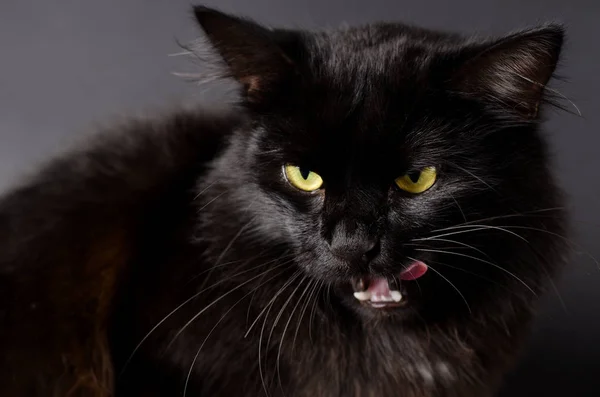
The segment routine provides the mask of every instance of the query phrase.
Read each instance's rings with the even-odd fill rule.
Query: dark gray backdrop
[[[212,0],[203,3],[250,16],[262,22],[304,27],[320,27],[387,19],[398,19],[430,27],[460,30],[468,32],[499,33],[547,20],[558,20],[567,24],[569,36],[561,71],[571,82],[560,86],[560,91],[578,105],[584,118],[563,114],[553,114],[547,127],[556,155],[557,167],[574,209],[580,249],[559,286],[559,293],[548,295],[529,351],[520,368],[510,379],[504,396],[600,396],[600,319],[600,272],[589,255],[600,257],[600,247],[595,243],[599,232],[599,186],[600,156],[597,152],[599,123],[600,59],[600,2],[590,0],[286,0]],[[216,98],[219,92],[192,86],[173,76],[170,72],[191,70],[183,57],[168,57],[179,50],[174,39],[191,39],[197,34],[191,18],[189,1],[179,0],[0,0],[0,190],[4,189],[37,162],[58,151],[75,138],[89,132],[92,124],[109,120],[118,115],[142,111],[151,112],[181,102]]]

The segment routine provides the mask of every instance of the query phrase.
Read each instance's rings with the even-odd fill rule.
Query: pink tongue
[[[369,292],[373,295],[386,296],[390,296],[390,290],[388,282],[385,278],[373,278],[369,283],[367,290]]]
[[[427,272],[428,268],[426,264],[420,261],[415,261],[404,270],[400,273],[399,278],[406,281],[415,280],[421,277]],[[390,288],[388,282],[386,278],[374,278],[370,280],[367,290],[369,292],[373,295],[386,296],[390,296]]]
[[[421,277],[427,272],[428,268],[426,264],[420,261],[415,261],[404,270],[400,274],[399,278],[406,281],[415,280]]]

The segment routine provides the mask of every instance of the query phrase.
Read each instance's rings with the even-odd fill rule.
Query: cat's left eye
[[[298,189],[303,191],[310,192],[315,191],[321,188],[323,184],[323,179],[316,173],[305,168],[289,164],[284,166],[284,173],[287,179],[290,184]]]
[[[398,187],[403,190],[410,193],[417,194],[425,192],[433,186],[437,178],[437,171],[435,167],[426,167],[421,170],[410,172],[396,179],[395,182]]]

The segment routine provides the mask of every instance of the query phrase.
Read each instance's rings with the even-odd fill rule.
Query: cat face
[[[216,167],[220,178],[230,192],[237,208],[242,208],[263,240],[283,244],[294,252],[294,263],[305,274],[332,287],[342,302],[363,314],[378,315],[418,312],[420,316],[437,316],[445,306],[466,314],[497,293],[498,286],[535,293],[540,251],[548,237],[530,233],[534,229],[559,229],[561,218],[533,216],[557,209],[558,195],[547,169],[545,147],[537,132],[537,114],[544,86],[553,72],[562,36],[560,29],[551,26],[489,42],[469,43],[459,38],[393,24],[372,25],[349,30],[313,34],[260,30],[260,36],[248,36],[248,29],[262,29],[250,23],[199,8],[198,18],[234,75],[244,85],[243,96],[254,121],[252,131],[239,131]],[[245,32],[244,46],[234,39],[235,28]],[[225,36],[220,36],[219,26],[229,26]],[[227,40],[239,44],[228,48]]]

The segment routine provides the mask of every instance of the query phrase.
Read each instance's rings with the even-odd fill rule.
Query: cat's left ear
[[[544,98],[544,93],[546,86],[553,75],[558,62],[564,37],[564,30],[562,26],[554,24],[544,26],[520,32],[481,46],[467,49],[466,59],[458,69],[451,82],[454,89],[467,96],[481,98],[521,117],[528,119],[537,119],[540,105]]]
[[[243,96],[251,102],[258,101],[276,89],[279,84],[294,71],[294,63],[281,44],[282,38],[288,38],[283,32],[276,32],[247,19],[232,16],[216,10],[202,6],[194,6],[194,15],[214,48],[226,64],[229,70],[229,76],[232,77],[243,85]]]

